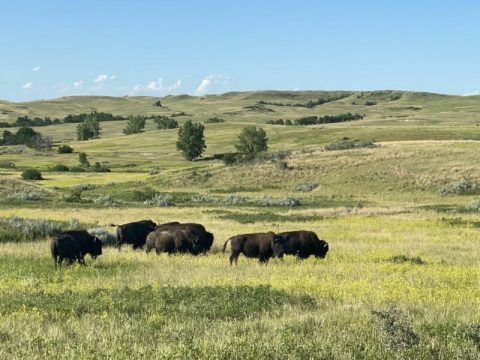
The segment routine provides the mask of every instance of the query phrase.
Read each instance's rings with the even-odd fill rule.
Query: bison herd
[[[145,248],[147,254],[153,250],[157,253],[186,253],[197,255],[208,252],[213,244],[214,237],[202,224],[173,222],[161,224],[157,224],[150,220],[144,220],[120,225],[110,224],[116,228],[116,245],[120,251],[122,244],[129,244],[134,249]],[[260,263],[267,263],[271,257],[283,258],[284,255],[294,255],[301,260],[313,256],[324,259],[329,249],[328,242],[319,239],[315,232],[302,230],[279,233],[267,232],[236,235],[229,238],[222,247],[224,252],[229,241],[231,246],[230,265],[236,264],[240,254],[252,258],[257,258]],[[56,268],[65,259],[69,265],[75,261],[85,265],[84,256],[89,253],[93,259],[102,254],[102,241],[84,230],[69,230],[56,235],[51,241],[51,252]]]

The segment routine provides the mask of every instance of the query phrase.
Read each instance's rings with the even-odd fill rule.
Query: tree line
[[[269,102],[262,100],[258,101],[257,104],[262,105],[285,106],[296,107],[300,107],[311,108],[331,102],[343,99],[344,98],[348,97],[352,94],[349,93],[345,94],[331,97],[327,98],[320,98],[316,100],[311,100],[306,103],[289,103],[273,102]]]
[[[316,116],[308,116],[293,120],[293,121],[289,119],[285,120],[281,119],[275,120],[269,120],[265,123],[273,125],[285,125],[289,126],[308,125],[312,125],[334,123],[350,121],[359,120],[364,119],[364,115],[358,114],[347,113],[345,114],[334,115]]]

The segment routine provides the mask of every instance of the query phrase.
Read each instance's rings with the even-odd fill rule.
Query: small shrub
[[[82,198],[82,191],[77,189],[73,188],[70,192],[65,198],[64,196],[64,201],[70,203],[82,203],[84,202]]]
[[[480,212],[480,201],[475,201],[471,203],[470,203],[465,206],[465,210],[471,212]]]
[[[219,203],[221,202],[219,198],[210,196],[209,195],[199,194],[194,194],[190,199],[190,201],[193,203]]]
[[[104,195],[94,200],[94,202],[95,204],[104,206],[108,207],[112,207],[116,206],[120,204],[120,202],[116,200],[109,195]]]
[[[89,164],[88,158],[86,153],[82,152],[83,153],[79,153],[79,161],[80,165],[86,167],[90,167],[90,162]]]
[[[57,234],[66,229],[71,227],[73,220],[68,223],[49,220],[37,219],[27,219],[16,217],[10,217],[8,218],[0,218],[0,242],[10,242],[33,241],[56,235]],[[79,223],[76,219],[76,227],[79,228]]]
[[[87,183],[83,183],[71,188],[73,189],[71,190],[78,191],[82,191],[80,192],[96,189],[97,187],[98,186],[93,184]]]
[[[411,257],[403,255],[395,255],[387,260],[395,264],[399,264],[408,262],[414,265],[424,265],[426,262],[419,257]]]
[[[139,202],[143,202],[150,199],[159,193],[156,192],[156,191],[151,188],[148,188],[148,187],[141,190],[134,190],[131,194],[131,196],[128,196],[128,200],[131,201]]]
[[[293,188],[294,191],[303,192],[308,192],[312,191],[318,187],[319,185],[318,183],[308,182],[305,183],[297,185]]]
[[[480,184],[476,182],[468,180],[462,180],[450,183],[444,186],[440,190],[440,194],[444,196],[447,195],[476,195],[480,194]]]
[[[102,228],[95,228],[87,230],[92,236],[96,236],[97,237],[102,241],[103,245],[110,246],[112,246],[116,244],[116,239],[115,235],[107,231],[106,229]]]
[[[342,150],[346,150],[364,148],[373,148],[377,146],[371,141],[355,140],[342,140],[337,142],[336,142],[325,146],[325,150],[331,151]]]
[[[277,199],[273,198],[269,196],[263,196],[254,202],[261,206],[276,206],[293,207],[301,205],[300,201],[297,199],[289,197]]]
[[[99,162],[95,162],[94,165],[94,166],[88,168],[88,171],[93,172],[111,172],[111,170],[108,166],[100,164]]]
[[[237,154],[235,153],[227,153],[223,155],[222,159],[224,163],[225,166],[231,166],[239,162],[239,158]]]
[[[7,169],[13,169],[15,168],[15,164],[12,162],[4,160],[3,160],[1,161],[0,162],[0,168]]]
[[[27,169],[22,172],[21,177],[25,180],[43,180],[43,178],[41,172],[35,169]]]
[[[68,166],[60,164],[56,164],[58,165],[54,165],[51,169],[52,172],[68,172],[70,170]]]
[[[39,192],[35,191],[29,191],[25,190],[23,191],[19,191],[11,194],[7,196],[7,199],[11,200],[22,201],[20,202],[29,201],[37,201],[42,199],[43,198],[43,194]]]
[[[225,120],[219,117],[211,117],[209,118],[204,122],[208,124],[209,123],[221,123],[225,122]]]
[[[73,152],[73,148],[68,145],[65,144],[58,147],[58,150],[57,150],[59,154],[66,154],[71,153]]]
[[[224,198],[223,201],[225,204],[232,205],[241,205],[247,203],[247,198],[241,196],[236,194],[232,194]]]
[[[394,350],[409,348],[419,343],[419,337],[413,330],[411,326],[411,322],[409,318],[399,310],[395,308],[384,311],[372,311],[372,313],[375,317],[376,322],[375,327],[382,337],[387,347]]]
[[[156,194],[151,198],[142,202],[146,205],[148,205],[160,207],[174,206],[174,204],[172,200],[174,198],[170,195],[168,194]]]
[[[70,172],[86,172],[86,171],[83,167],[77,166],[72,166],[74,167],[70,167]]]
[[[148,175],[155,175],[159,174],[160,170],[158,166],[157,166],[150,168],[148,172]]]

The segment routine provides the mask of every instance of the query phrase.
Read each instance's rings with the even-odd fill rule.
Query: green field
[[[122,134],[126,121],[101,122],[101,139],[81,142],[74,140],[76,124],[62,124],[35,128],[41,133],[52,137],[55,146],[51,152],[39,152],[20,146],[0,147],[0,219],[17,218],[68,222],[76,218],[85,228],[103,228],[113,233],[108,224],[139,220],[200,222],[216,236],[211,253],[200,256],[171,256],[107,247],[100,259],[55,271],[49,252],[49,237],[28,238],[28,229],[18,229],[18,239],[0,228],[0,358],[108,358],[309,359],[478,359],[480,355],[480,166],[480,96],[465,97],[413,92],[285,92],[263,91],[195,97],[186,95],[161,98],[162,108],[154,107],[152,97],[73,97],[25,103],[0,102],[0,121],[13,121],[19,116],[62,117],[83,112],[102,111],[124,116],[187,113],[176,118],[181,125],[187,118],[200,123],[215,115],[226,120],[222,123],[204,125],[207,149],[203,159],[188,163],[175,148],[177,130],[157,130],[149,119],[144,133],[127,136]],[[270,230],[277,232],[300,229],[313,230],[331,245],[325,260],[274,260],[262,267],[253,259],[240,258],[237,267],[228,266],[228,254],[220,252],[223,244],[231,235]],[[212,156],[234,151],[234,143],[242,128],[251,123],[265,128],[269,139],[269,155],[250,163],[228,167]],[[313,126],[265,125],[270,120],[341,114],[349,112],[365,115],[364,120]],[[50,172],[53,165],[77,166],[79,152],[86,152],[90,161],[109,165],[111,173]],[[374,148],[327,152],[324,146],[345,138],[375,142]],[[251,109],[258,102],[294,104],[344,94],[345,98],[311,108],[267,104]],[[44,181],[24,181],[19,174],[31,166],[42,171]],[[144,204],[155,193],[169,200],[170,207]],[[58,154],[55,147],[63,142],[75,148],[72,154]],[[87,189],[81,192],[81,202],[68,200],[74,188],[80,186]]]

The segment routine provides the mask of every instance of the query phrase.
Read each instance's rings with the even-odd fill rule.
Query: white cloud
[[[227,83],[229,79],[228,76],[222,75],[223,74],[220,74],[216,75],[209,75],[204,78],[200,83],[196,90],[196,93],[200,95],[206,94],[209,90],[210,86],[214,84],[222,84],[222,85]]]
[[[40,69],[40,67],[38,66],[34,66],[36,67],[32,68],[33,73],[34,72],[38,72]]]
[[[23,89],[29,89],[33,88],[33,82],[28,82],[24,84],[20,87]]]
[[[111,75],[109,78],[109,80],[115,80],[116,79],[116,75]]]
[[[81,88],[83,85],[83,81],[79,80],[81,81],[77,81],[73,83],[73,88],[76,89]]]
[[[177,80],[174,84],[166,88],[166,92],[171,92],[179,88],[181,88],[182,84],[182,80]]]
[[[463,96],[475,96],[480,95],[480,90],[477,90],[475,91],[463,94]]]
[[[154,81],[150,81],[146,87],[147,90],[150,90],[159,91],[163,89],[163,79],[161,78],[159,78],[158,81],[152,80]]]
[[[99,75],[94,79],[94,83],[99,84],[103,83],[109,79],[109,75],[105,74],[101,74]]]

